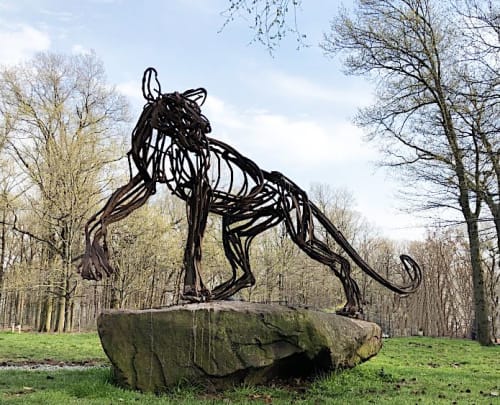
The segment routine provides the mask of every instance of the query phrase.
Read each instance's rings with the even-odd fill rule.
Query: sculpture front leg
[[[111,196],[103,208],[90,218],[85,227],[85,251],[78,267],[78,271],[84,279],[95,280],[100,280],[104,272],[108,276],[115,271],[109,262],[109,254],[106,241],[107,230],[107,226],[124,218],[131,212],[143,205],[154,192],[154,184],[150,182],[144,182],[140,176],[136,175],[125,185],[116,190]]]
[[[201,277],[202,261],[202,244],[208,216],[209,204],[209,199],[208,186],[201,182],[195,189],[198,192],[193,192],[187,203],[188,234],[184,254],[183,264],[184,270],[184,282],[182,298],[188,301],[197,302],[209,300],[210,295],[210,291],[205,287]]]

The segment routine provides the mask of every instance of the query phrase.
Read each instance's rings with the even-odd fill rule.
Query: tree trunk
[[[73,315],[72,314],[74,306],[74,302],[72,298],[68,297],[65,297],[65,303],[64,324],[64,332],[71,332],[72,330],[72,319]]]
[[[109,284],[110,286],[110,301],[109,305],[111,309],[116,309],[121,308],[121,304],[118,295],[118,285],[120,281],[120,271],[118,270],[114,272],[110,278]]]
[[[50,332],[51,330],[52,317],[53,305],[53,300],[51,296],[46,296],[44,302],[43,307],[42,318],[41,327],[39,331],[42,332]]]
[[[56,327],[55,331],[59,333],[64,332],[65,319],[66,305],[66,301],[63,295],[58,298],[57,313],[56,323]]]
[[[4,281],[5,266],[6,250],[6,222],[5,224],[6,218],[6,211],[5,207],[2,211],[1,237],[0,246],[0,301],[1,301],[3,289]]]
[[[467,223],[467,227],[469,239],[472,274],[473,287],[475,307],[474,307],[477,332],[477,340],[482,345],[491,345],[490,327],[488,314],[489,312],[489,308],[485,293],[486,286],[483,269],[481,264],[480,243],[478,225],[476,220],[468,218]]]
[[[35,330],[40,331],[41,331],[41,328],[43,316],[43,295],[42,297],[39,290],[37,293],[37,299],[35,311],[35,323],[34,321],[35,326]]]
[[[497,254],[500,255],[500,216],[498,211],[497,213],[496,211],[494,220],[497,238]]]
[[[21,325],[23,321],[24,303],[24,295],[23,291],[18,291],[17,295],[16,306],[16,312],[15,321],[16,325]]]

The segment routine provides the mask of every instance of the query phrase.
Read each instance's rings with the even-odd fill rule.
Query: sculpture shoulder
[[[226,143],[217,139],[211,137],[207,137],[211,154],[215,155],[217,159],[224,161],[231,165],[236,167],[243,172],[252,177],[257,184],[260,184],[264,182],[263,170],[253,161],[239,152],[233,147]]]

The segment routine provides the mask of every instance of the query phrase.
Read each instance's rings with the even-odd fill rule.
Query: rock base
[[[322,312],[271,305],[234,301],[219,301],[206,303],[181,305],[168,308],[136,311],[126,310],[112,310],[103,312],[98,319],[98,329],[103,347],[112,364],[115,380],[121,386],[144,391],[160,392],[182,383],[194,383],[217,389],[224,389],[241,383],[264,384],[272,380],[294,377],[306,377],[340,368],[349,368],[375,355],[381,348],[381,328],[376,324]]]

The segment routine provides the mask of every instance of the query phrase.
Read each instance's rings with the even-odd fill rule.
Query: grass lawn
[[[0,363],[22,363],[27,362],[42,363],[46,362],[53,363],[63,362],[70,363],[79,363],[90,362],[100,364],[110,364],[103,350],[97,334],[93,333],[55,334],[22,333],[0,332]]]
[[[101,367],[79,370],[36,371],[30,370],[0,370],[0,404],[209,404],[468,404],[500,404],[500,347],[482,347],[473,341],[427,338],[396,338],[386,340],[379,355],[354,369],[329,375],[310,383],[299,383],[293,386],[259,387],[242,387],[220,393],[206,393],[195,387],[178,387],[166,394],[158,396],[119,389],[110,383],[110,370],[96,334],[16,334],[10,333],[0,333],[0,363],[10,362],[41,361],[49,363],[70,362],[82,363],[88,361]]]

